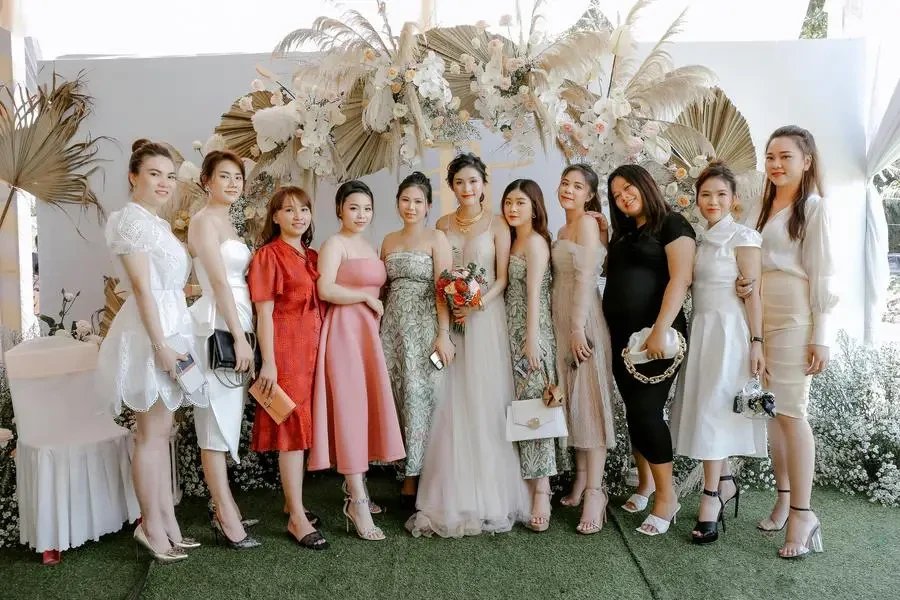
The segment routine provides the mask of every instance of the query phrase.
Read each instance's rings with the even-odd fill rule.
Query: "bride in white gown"
[[[455,214],[442,217],[436,227],[446,232],[452,246],[454,267],[474,262],[485,269],[488,283],[481,310],[463,311],[465,334],[451,333],[457,356],[447,369],[440,392],[418,490],[417,511],[405,525],[414,536],[436,534],[445,538],[510,530],[515,522],[527,520],[530,507],[527,489],[520,475],[519,459],[514,446],[505,437],[505,409],[515,397],[503,296],[507,275],[510,235],[503,219],[494,219],[489,209],[480,205],[486,172],[483,161],[471,154],[462,154],[452,161],[448,170],[448,182],[453,189],[460,206]]]

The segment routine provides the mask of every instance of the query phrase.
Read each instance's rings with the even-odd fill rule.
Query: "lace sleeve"
[[[572,331],[583,328],[587,320],[591,300],[590,293],[596,294],[598,289],[598,279],[597,270],[600,260],[600,248],[592,249],[578,246],[573,255],[575,278],[574,294],[572,299],[571,322]]]
[[[154,245],[156,225],[149,214],[145,214],[141,209],[129,203],[126,207],[110,216],[106,230],[106,236],[107,244],[111,252],[116,255],[121,255],[150,252]]]
[[[811,305],[813,316],[813,344],[828,346],[833,344],[836,331],[833,321],[833,310],[838,301],[831,234],[828,215],[822,199],[810,197],[808,202],[806,231],[801,245],[801,261],[809,279]]]

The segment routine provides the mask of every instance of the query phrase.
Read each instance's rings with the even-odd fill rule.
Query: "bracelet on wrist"
[[[158,352],[162,350],[164,346],[164,344],[152,343],[151,348],[154,353]]]
[[[755,342],[763,343],[764,341],[762,337],[756,336],[752,336],[750,340],[751,344]]]

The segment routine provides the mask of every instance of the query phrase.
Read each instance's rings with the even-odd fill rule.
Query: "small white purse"
[[[534,398],[514,401],[507,408],[507,414],[506,439],[511,442],[537,439],[567,437],[568,433],[564,406],[547,407],[542,398]]]
[[[627,370],[635,379],[645,384],[656,384],[672,376],[683,361],[686,351],[686,341],[680,332],[671,327],[665,332],[664,359],[673,359],[673,363],[660,375],[649,377],[637,372],[634,365],[652,362],[648,357],[646,350],[641,350],[653,329],[644,328],[630,336],[627,347],[622,350],[622,356]]]

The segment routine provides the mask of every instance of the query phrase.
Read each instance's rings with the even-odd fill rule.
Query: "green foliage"
[[[825,0],[810,0],[808,7],[807,13],[801,28],[800,39],[823,39],[827,38],[828,16],[824,9]]]

